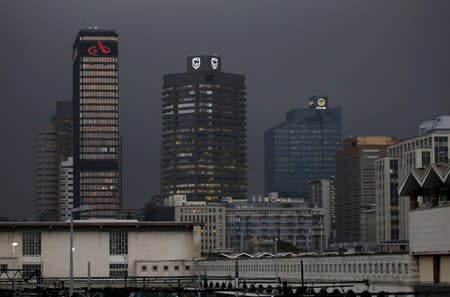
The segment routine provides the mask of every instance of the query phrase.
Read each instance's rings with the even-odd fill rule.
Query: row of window
[[[81,77],[80,79],[80,83],[112,83],[117,84],[118,82],[118,78],[112,77]]]
[[[324,264],[318,263],[308,263],[304,265],[304,272],[309,273],[367,273],[372,274],[383,273],[402,274],[400,273],[409,274],[409,267],[408,263],[384,263],[379,263],[328,263]],[[245,272],[274,272],[274,271],[290,273],[297,273],[301,272],[301,264],[277,264],[274,263],[270,264],[239,264],[239,270]],[[232,271],[235,269],[234,265],[224,264],[226,265],[213,265],[202,268],[206,268],[213,271]]]
[[[120,95],[119,94],[118,92],[102,92],[84,91],[80,91],[80,97],[113,97],[115,98]]]
[[[111,140],[118,141],[119,139],[119,134],[118,132],[114,132],[108,133],[110,132],[94,133],[90,133],[86,132],[81,135],[81,141],[92,140]]]
[[[141,271],[143,272],[147,272],[148,270],[148,269],[147,265],[142,265],[141,267]],[[157,272],[159,269],[158,265],[152,265],[152,267],[151,267],[153,272]],[[169,271],[169,266],[167,265],[163,265],[162,267],[162,271]],[[180,271],[180,266],[178,265],[174,265],[173,267],[173,271]],[[188,271],[190,270],[190,266],[189,265],[185,265],[184,268],[184,270]]]
[[[106,36],[102,35],[94,36],[90,35],[92,36],[80,36],[79,40],[84,41],[88,40],[95,41],[118,41],[118,37],[116,36]],[[117,61],[117,58],[90,58],[86,57],[85,59],[84,57],[84,61],[94,61],[98,59],[116,59]]]
[[[97,171],[95,172],[90,171],[86,172],[82,172],[81,171],[80,176],[85,178],[88,177],[98,178],[101,177],[116,177],[118,176],[118,172],[116,171]]]
[[[116,148],[119,144],[120,143],[116,140],[81,140],[80,142],[80,146],[116,146]]]
[[[114,126],[118,124],[118,120],[116,119],[85,119],[85,118],[80,120],[80,125],[110,125]]]
[[[116,104],[111,105],[97,104],[93,105],[81,104],[80,109],[80,111],[118,111],[118,105]]]
[[[117,151],[117,148],[115,147],[96,146],[95,146],[84,146],[80,148],[80,151],[83,153],[113,153]]]
[[[116,112],[80,112],[80,118],[87,118],[102,119],[102,118],[117,119],[118,117],[118,113]]]
[[[118,73],[117,71],[109,70],[100,71],[86,70],[82,70],[84,71],[80,71],[80,76],[83,78],[91,76],[92,77],[100,77],[98,76],[107,77],[118,77]]]
[[[110,104],[111,105],[117,105],[118,103],[118,99],[116,98],[80,98],[80,101],[81,105],[86,104],[93,104],[106,105]]]
[[[118,65],[115,63],[110,63],[106,64],[100,63],[82,63],[80,66],[81,69],[85,69],[102,70],[116,70],[118,69]]]
[[[118,85],[116,84],[81,84],[80,86],[80,90],[112,90],[117,91],[118,89]]]
[[[81,153],[80,155],[80,159],[85,160],[114,160],[118,159],[118,154],[116,153]]]

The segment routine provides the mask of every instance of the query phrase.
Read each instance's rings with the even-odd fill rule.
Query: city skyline
[[[446,18],[429,18],[435,13],[448,13],[447,2],[430,5],[418,0],[404,9],[398,3],[386,7],[377,3],[347,1],[341,6],[315,4],[308,2],[278,6],[264,3],[256,7],[243,3],[240,11],[223,3],[195,9],[186,3],[178,3],[179,8],[171,19],[169,7],[162,4],[147,8],[155,8],[154,19],[148,22],[163,30],[148,30],[137,23],[149,15],[114,1],[110,7],[112,14],[110,18],[102,16],[101,5],[88,7],[88,3],[45,5],[41,3],[2,3],[2,13],[9,12],[0,18],[1,32],[8,46],[0,49],[5,71],[2,75],[2,134],[6,137],[8,145],[2,147],[1,152],[5,166],[2,172],[2,196],[6,204],[0,212],[0,216],[32,218],[33,213],[34,195],[33,184],[34,134],[36,130],[44,127],[53,111],[54,102],[62,99],[71,100],[71,44],[76,33],[88,25],[86,19],[102,28],[111,28],[118,31],[121,37],[119,68],[121,72],[120,116],[121,132],[124,138],[124,208],[142,207],[152,194],[159,192],[159,148],[153,144],[160,142],[160,91],[163,73],[176,72],[186,55],[204,50],[221,54],[226,64],[225,70],[243,74],[247,77],[249,181],[249,194],[263,194],[263,134],[266,129],[282,122],[285,113],[288,109],[305,107],[305,100],[313,95],[326,94],[335,106],[342,106],[343,137],[363,135],[385,135],[402,138],[418,135],[417,126],[423,120],[450,113],[450,88],[447,81],[450,76],[448,55],[450,44],[445,34],[450,26]],[[351,15],[354,19],[345,21],[346,9],[353,9]],[[185,29],[182,16],[193,20]],[[171,32],[181,41],[168,40]],[[135,20],[127,22],[132,14],[136,14]],[[327,20],[315,17],[325,15]],[[165,27],[171,20],[174,25]]]

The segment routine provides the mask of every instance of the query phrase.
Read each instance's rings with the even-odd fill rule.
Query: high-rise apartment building
[[[291,197],[306,198],[308,193],[307,186],[308,181],[335,175],[335,156],[341,145],[341,107],[328,108],[328,98],[324,96],[315,96],[310,98],[309,108],[293,109],[287,113],[286,121],[270,129],[265,132],[265,193],[278,192],[281,197]]]
[[[187,57],[187,73],[165,75],[162,96],[162,116],[161,175],[161,196],[166,197],[173,195],[186,195],[188,201],[215,201],[230,198],[239,199],[246,198],[247,186],[246,174],[247,170],[246,149],[246,115],[245,76],[223,72],[221,57],[214,55],[197,55]]]
[[[408,240],[408,222],[409,200],[407,197],[401,197],[398,193],[400,184],[404,182],[410,172],[414,170],[423,170],[434,164],[447,166],[449,160],[450,138],[450,116],[440,116],[435,119],[425,121],[420,124],[419,136],[414,137],[402,140],[388,147],[387,156],[376,161],[376,195],[377,213],[376,220],[377,240],[383,241],[402,240]]]
[[[375,160],[386,155],[386,151],[388,146],[394,143],[395,139],[391,137],[379,136],[366,136],[364,137],[354,137],[344,140],[343,149],[336,154],[336,188],[337,242],[344,242],[375,241],[375,236],[374,215],[376,199],[375,198]]]
[[[38,130],[37,135],[36,165],[35,172],[35,212],[36,220],[41,221],[58,221],[58,204],[59,206],[58,186],[59,170],[60,162],[71,155],[72,151],[72,122],[71,101],[57,101],[55,114],[52,116],[51,121],[45,128]]]
[[[95,27],[80,31],[77,36],[73,48],[73,124],[74,200],[74,207],[89,205],[93,207],[95,211],[79,214],[83,218],[91,217],[106,218],[116,217],[121,207],[121,191],[120,140],[118,122],[118,33],[110,30],[100,30]]]

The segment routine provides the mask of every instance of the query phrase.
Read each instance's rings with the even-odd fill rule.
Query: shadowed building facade
[[[59,220],[58,211],[59,213],[59,186],[58,184],[60,163],[70,157],[72,153],[72,101],[56,101],[56,111],[50,122],[45,128],[38,130],[37,137],[35,179],[35,216],[37,221],[55,221]]]
[[[200,55],[187,57],[187,73],[165,75],[162,96],[162,114],[161,177],[161,194],[163,198],[173,195],[186,195],[187,201],[216,201],[225,198],[241,199],[246,198],[247,186],[246,174],[247,170],[246,147],[246,115],[245,76],[223,72],[221,57],[213,55]]]
[[[343,149],[336,154],[336,214],[337,218],[336,222],[337,242],[348,242],[375,241],[375,227],[376,184],[375,167],[375,160],[385,156],[389,145],[394,143],[395,139],[391,137],[381,136],[367,136],[363,137],[354,137],[344,140]]]
[[[278,192],[281,197],[302,198],[307,198],[308,188],[307,181],[328,177],[335,175],[335,155],[341,146],[341,107],[329,108],[327,96],[312,96],[309,102],[309,108],[293,109],[286,114],[286,121],[266,131],[264,136],[265,164],[265,193]]]
[[[73,113],[74,123],[73,132],[74,154],[73,162],[74,190],[74,207],[85,205],[90,205],[94,207],[94,211],[82,214],[83,218],[90,217],[109,218],[116,217],[121,207],[120,139],[118,125],[118,33],[110,30],[99,30],[95,27],[80,31],[76,38],[73,49]]]

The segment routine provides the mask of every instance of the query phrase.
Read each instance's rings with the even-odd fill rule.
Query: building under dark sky
[[[223,72],[221,57],[214,55],[200,55],[187,57],[187,73],[164,75],[162,107],[163,126],[161,152],[161,193],[163,197],[177,194],[186,195],[188,201],[214,201],[224,198],[246,198],[247,192],[246,125],[246,104],[244,76]]]
[[[58,183],[59,177],[60,163],[72,155],[72,101],[56,101],[56,111],[49,124],[45,128],[37,130],[36,149],[35,172],[35,219],[39,221],[55,221],[59,220],[59,188]]]
[[[309,108],[293,109],[286,114],[286,121],[266,131],[264,136],[265,162],[265,193],[278,192],[280,196],[294,198],[307,198],[307,182],[315,179],[328,178],[335,174],[335,154],[340,149],[341,141],[341,107],[328,108],[328,98],[323,96],[312,96],[309,102]]]
[[[345,139],[343,143],[343,149],[336,154],[336,242],[343,242],[375,241],[376,233],[375,228],[376,183],[375,168],[375,160],[385,156],[388,146],[395,142],[395,138],[387,136],[362,136]]]
[[[107,218],[116,217],[121,206],[120,138],[118,128],[118,35],[116,31],[92,29],[90,28],[79,32],[75,41],[73,49],[73,112],[74,124],[73,128],[74,158],[74,207],[85,205],[93,206],[95,210],[81,215],[83,217],[102,217]]]

